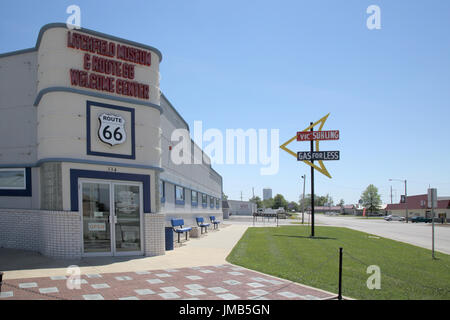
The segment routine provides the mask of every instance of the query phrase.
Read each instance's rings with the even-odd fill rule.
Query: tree
[[[294,201],[290,201],[292,202],[289,202],[287,206],[290,211],[295,210],[293,211],[298,212],[300,211],[299,209],[299,205]]]
[[[285,199],[281,194],[277,194],[274,198],[272,207],[273,209],[277,209],[281,207],[287,210],[287,207],[288,203]]]
[[[326,205],[333,206],[334,202],[332,198],[328,193],[326,196],[319,196],[315,195],[314,200],[314,206],[324,206]],[[305,211],[306,209],[311,207],[311,194],[307,194],[304,199],[299,200],[299,205],[300,209],[302,208],[302,204],[303,204]]]
[[[261,208],[263,207],[263,203],[260,197],[256,196],[255,196],[251,198],[250,197],[249,201],[255,203],[257,206],[257,208]]]
[[[345,203],[344,200],[345,199],[341,199],[338,204],[338,206],[343,207]]]
[[[222,200],[227,201],[228,200],[228,196],[222,192]]]
[[[268,198],[270,199],[266,199],[262,201],[262,204],[263,208],[272,208],[274,204],[274,199],[272,198]]]
[[[370,184],[362,194],[361,197],[362,205],[372,213],[372,212],[376,211],[380,208],[381,204],[381,198],[379,194],[378,193],[378,189],[372,184]]]

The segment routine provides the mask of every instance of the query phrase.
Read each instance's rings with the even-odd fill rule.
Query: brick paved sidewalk
[[[46,299],[92,300],[96,299],[118,300],[155,300],[178,299],[212,300],[308,300],[329,298],[335,295],[330,293],[295,283],[229,264],[224,265],[130,272],[91,274],[81,274],[81,288],[70,290],[67,286],[68,276],[61,276],[4,280],[0,300],[29,300]]]

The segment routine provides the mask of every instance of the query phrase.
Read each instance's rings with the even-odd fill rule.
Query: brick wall
[[[37,251],[46,256],[69,259],[72,258],[80,258],[82,253],[81,227],[79,212],[34,210],[10,209],[0,209],[0,247]],[[144,216],[144,252],[145,256],[165,255],[165,214],[147,213]]]
[[[0,247],[37,251],[44,255],[59,258],[77,258],[81,256],[81,233],[80,218],[78,212],[56,211],[32,210],[8,209],[0,209]]]
[[[158,213],[144,213],[144,252],[145,256],[150,256],[165,255],[165,215]]]

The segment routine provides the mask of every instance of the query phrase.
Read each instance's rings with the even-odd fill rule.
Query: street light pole
[[[409,219],[408,212],[407,195],[407,180],[395,179],[389,179],[389,181],[399,181],[404,182],[405,186],[405,218],[407,224]]]

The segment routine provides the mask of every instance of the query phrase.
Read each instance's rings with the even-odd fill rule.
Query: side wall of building
[[[37,64],[37,51],[28,52],[18,53],[0,56],[0,138],[0,168],[28,168],[37,161],[37,111],[33,104],[36,94]],[[0,208],[23,208],[28,209],[39,208],[39,171],[34,168],[31,172],[31,189],[28,196],[22,196],[17,193],[6,190],[0,190],[1,203]]]
[[[209,216],[213,215],[222,220],[222,208],[221,204],[222,190],[222,178],[217,172],[212,169],[209,158],[191,139],[189,135],[189,128],[187,124],[163,94],[161,97],[161,106],[163,110],[161,117],[161,165],[164,170],[160,175],[161,184],[164,184],[164,191],[160,187],[161,197],[161,212],[165,213],[168,227],[170,218],[184,218],[186,225],[196,225],[195,216],[202,216],[205,220],[209,220]],[[188,148],[190,163],[176,164],[173,160],[173,156],[172,152],[180,153],[177,145],[182,142],[172,141],[172,133],[177,129],[183,129],[189,138],[185,141]],[[184,192],[184,201],[176,201],[175,194],[176,186],[183,188]],[[192,191],[197,192],[197,203],[193,202],[191,197]],[[204,193],[207,197],[207,202],[206,206],[202,204],[202,196]]]

